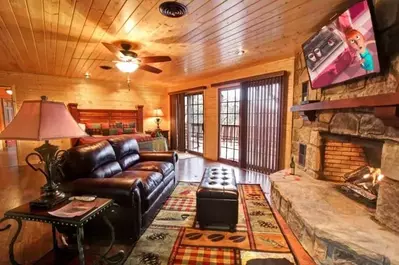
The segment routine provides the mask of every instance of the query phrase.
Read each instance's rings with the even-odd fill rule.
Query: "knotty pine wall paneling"
[[[69,78],[45,75],[27,74],[0,71],[0,86],[14,86],[15,90],[15,97],[17,112],[24,100],[29,100],[40,99],[40,96],[45,95],[52,101],[60,101],[66,104],[71,103],[78,103],[78,107],[83,108],[128,109],[135,109],[135,105],[144,105],[144,130],[156,129],[156,125],[152,116],[152,110],[160,106],[166,114],[161,125],[162,129],[169,129],[169,106],[167,101],[168,93],[167,88],[160,87],[158,88],[153,87],[137,86],[132,81],[130,90],[127,86],[126,82],[115,82],[76,78]],[[33,148],[40,146],[41,142],[27,141],[18,141],[18,158],[19,164],[25,164],[24,160],[27,154],[33,151]],[[64,149],[71,147],[69,139],[50,141]]]

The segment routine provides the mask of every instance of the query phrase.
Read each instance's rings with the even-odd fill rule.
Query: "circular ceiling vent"
[[[186,6],[183,4],[176,2],[170,1],[168,1],[163,3],[159,6],[159,10],[161,14],[167,17],[174,18],[178,18],[183,16],[187,14],[188,11]]]
[[[100,68],[105,70],[109,70],[113,68],[110,66],[105,65],[101,65]]]

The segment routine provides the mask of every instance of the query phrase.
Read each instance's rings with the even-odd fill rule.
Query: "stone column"
[[[387,177],[385,177],[380,183],[379,193],[377,202],[376,219],[382,224],[386,226],[395,231],[399,232],[399,181],[394,180]]]
[[[386,141],[383,147],[382,156],[382,162],[381,167],[382,173],[386,176],[380,183],[378,198],[377,202],[376,219],[382,224],[398,232],[399,232],[399,158],[399,143],[392,141]]]

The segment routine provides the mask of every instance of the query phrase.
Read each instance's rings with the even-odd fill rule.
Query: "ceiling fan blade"
[[[163,62],[167,62],[173,60],[168,56],[150,56],[146,57],[142,57],[138,58],[143,62],[141,63],[152,63]]]
[[[163,71],[159,69],[148,65],[141,65],[140,64],[139,69],[153,73],[158,74],[162,72]]]
[[[102,42],[103,45],[112,53],[119,59],[123,58],[124,55],[123,55],[117,47],[113,45],[108,43]]]

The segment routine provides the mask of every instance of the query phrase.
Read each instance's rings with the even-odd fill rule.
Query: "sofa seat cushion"
[[[173,164],[169,162],[155,161],[146,161],[144,162],[140,162],[129,168],[129,170],[152,171],[157,172],[158,172],[162,174],[164,178],[174,170],[174,168]]]
[[[153,192],[162,182],[163,177],[161,173],[148,171],[132,170],[128,170],[123,172],[123,175],[132,175],[130,176],[134,178],[138,178],[141,180],[142,188],[140,191],[142,195],[142,198],[145,198]]]

